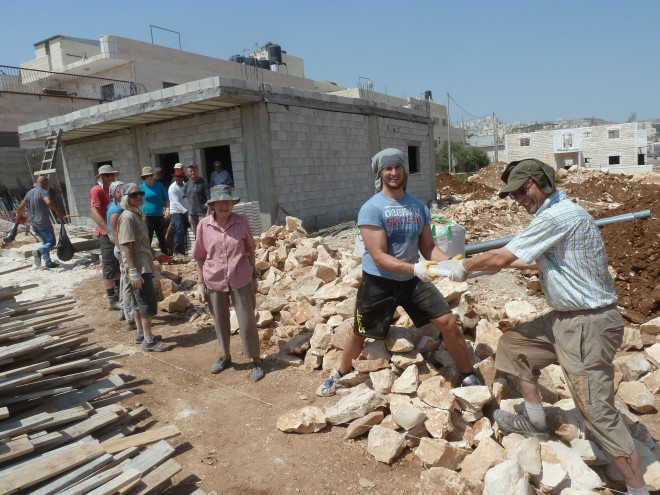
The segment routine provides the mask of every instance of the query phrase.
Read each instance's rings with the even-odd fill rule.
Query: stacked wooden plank
[[[74,299],[60,295],[18,303],[12,298],[32,286],[0,288],[0,494],[26,493],[42,495],[92,493],[96,495],[122,493],[133,495],[158,493],[171,484],[172,477],[182,469],[172,458],[175,448],[164,440],[180,434],[175,425],[143,431],[133,423],[148,411],[142,407],[131,409],[118,403],[134,394],[129,390],[118,390],[127,384],[119,374],[111,374],[110,360],[122,357],[88,341],[91,328],[70,323],[82,316],[74,313]]]

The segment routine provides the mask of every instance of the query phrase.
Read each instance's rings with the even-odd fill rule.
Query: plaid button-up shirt
[[[572,202],[562,191],[555,191],[546,200],[536,213],[535,217],[527,228],[505,246],[509,251],[525,262],[530,263],[536,261],[539,266],[541,286],[551,307],[559,311],[569,311],[600,308],[617,302],[613,279],[608,271],[608,259],[602,238],[593,218],[582,207]]]

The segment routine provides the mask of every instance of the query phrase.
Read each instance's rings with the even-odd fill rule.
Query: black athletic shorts
[[[358,290],[355,310],[354,333],[360,336],[382,340],[387,336],[396,308],[401,305],[413,321],[416,327],[421,327],[433,319],[451,313],[451,309],[439,290],[431,282],[423,282],[416,277],[406,281],[397,281],[373,275],[363,272],[360,286]]]
[[[157,297],[154,286],[152,274],[150,273],[142,274],[143,282],[143,286],[138,290],[134,290],[135,300],[141,317],[151,317],[156,315],[157,311]]]
[[[120,270],[119,263],[114,253],[115,244],[110,240],[108,235],[97,235],[100,245],[102,268],[102,275],[103,279],[113,279],[116,275],[120,274]]]

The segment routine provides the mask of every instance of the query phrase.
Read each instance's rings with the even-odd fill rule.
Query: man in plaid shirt
[[[566,384],[581,415],[592,435],[610,456],[624,478],[629,495],[648,495],[639,456],[632,437],[614,403],[614,355],[623,340],[624,324],[616,305],[617,300],[602,238],[592,216],[554,187],[555,170],[536,158],[511,162],[501,176],[505,185],[499,193],[500,199],[509,195],[535,217],[526,229],[503,247],[466,260],[450,260],[438,263],[453,281],[464,281],[470,271],[495,270],[506,267],[539,269],[543,292],[553,310],[504,334],[500,340],[496,357],[496,368],[513,376],[524,399],[525,414],[513,414],[500,410],[495,411],[494,417],[501,430],[547,440],[550,433],[541,401],[537,380],[543,367],[558,362],[564,373]]]

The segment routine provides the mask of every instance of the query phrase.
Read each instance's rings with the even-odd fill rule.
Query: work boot
[[[114,295],[116,296],[109,296],[108,299],[108,310],[122,310],[121,306],[118,299],[118,296]]]
[[[33,249],[32,254],[34,258],[34,264],[36,267],[40,267],[41,266],[42,258],[41,254],[38,250],[34,250]]]
[[[213,374],[217,374],[226,369],[231,365],[231,358],[229,357],[223,356],[219,358],[219,359],[212,367],[210,371]]]

